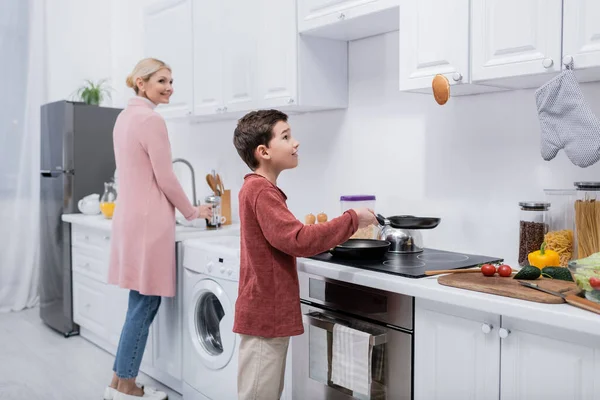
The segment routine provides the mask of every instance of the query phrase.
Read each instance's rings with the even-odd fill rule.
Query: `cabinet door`
[[[471,2],[472,12],[472,81],[478,81],[561,71],[561,50],[562,0],[480,0]]]
[[[152,327],[154,335],[153,344],[153,364],[155,368],[167,373],[178,380],[182,380],[182,327],[181,314],[180,310],[181,302],[178,295],[177,297],[163,297],[160,308]]]
[[[259,10],[252,1],[223,0],[225,14],[223,21],[225,28],[223,47],[224,61],[223,69],[224,77],[224,108],[225,112],[238,111],[245,111],[254,107],[256,101],[255,94],[257,86],[255,82],[256,64],[256,33]],[[280,33],[272,32],[273,36]]]
[[[417,299],[415,308],[414,349],[414,400],[443,400],[447,399],[476,400],[497,400],[499,396],[500,341],[496,333],[500,317],[487,315],[478,312]],[[489,328],[489,332],[482,331],[482,327]]]
[[[261,10],[256,28],[258,32],[257,62],[258,104],[259,108],[273,108],[291,104],[296,101],[297,83],[297,36],[295,23],[296,15],[296,0],[260,0]],[[271,16],[277,14],[277,19]]]
[[[223,35],[227,32],[222,29],[223,19],[223,0],[204,0],[193,3],[193,20],[194,92],[194,115],[208,115],[220,112],[223,107],[223,55]]]
[[[590,338],[580,334],[510,319],[503,318],[504,339],[502,339],[501,366],[501,400],[522,400],[537,399],[560,400],[600,400],[600,392],[594,387],[600,372],[600,346],[597,337]]]
[[[191,0],[162,0],[145,9],[144,28],[145,41],[144,50],[145,56],[157,58],[171,66],[174,83],[174,91],[169,104],[157,106],[157,111],[167,117],[181,117],[192,113],[193,96],[192,15]]]
[[[403,0],[400,4],[399,56],[400,74],[399,81],[401,90],[410,90],[426,88],[431,88],[432,79],[437,74],[442,74],[447,77],[451,85],[469,81],[469,0],[447,0],[442,2],[435,0]]]
[[[573,56],[576,71],[583,68],[600,67],[600,23],[600,1],[596,0],[570,0],[564,2],[563,28],[563,56]]]

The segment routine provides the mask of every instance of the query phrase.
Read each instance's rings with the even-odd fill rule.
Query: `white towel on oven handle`
[[[358,393],[366,395],[370,394],[371,377],[372,349],[370,342],[371,334],[344,326],[339,324],[335,324],[333,329],[332,358],[332,368],[331,379],[334,384],[341,386]]]

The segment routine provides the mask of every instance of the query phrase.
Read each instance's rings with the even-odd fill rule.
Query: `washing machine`
[[[237,376],[239,337],[233,332],[234,308],[238,293],[240,241],[239,236],[223,236],[219,237],[188,240],[184,241],[183,272],[183,376],[183,400],[237,400]]]

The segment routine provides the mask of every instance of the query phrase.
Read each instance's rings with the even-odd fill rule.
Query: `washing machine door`
[[[220,284],[211,279],[202,279],[194,286],[192,302],[189,308],[187,317],[188,323],[188,333],[201,362],[209,369],[217,370],[226,366],[230,361],[234,352],[236,336],[233,332],[234,311],[231,301]]]

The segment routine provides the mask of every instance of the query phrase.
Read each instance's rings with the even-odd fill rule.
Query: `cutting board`
[[[548,303],[559,304],[565,302],[562,298],[520,285],[517,280],[510,277],[501,277],[497,275],[492,277],[487,277],[482,274],[475,273],[471,274],[451,274],[442,276],[438,278],[438,283],[442,285],[514,298],[542,303]],[[543,288],[563,293],[578,293],[579,289],[574,282],[571,282],[542,278],[532,281],[527,281],[537,284]]]

